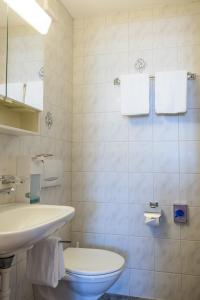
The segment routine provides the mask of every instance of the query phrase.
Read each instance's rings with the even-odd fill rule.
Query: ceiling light
[[[47,14],[45,10],[43,10],[41,6],[34,0],[4,0],[11,9],[12,9],[21,17],[34,28],[42,34],[47,34],[47,33],[52,21],[51,17]]]

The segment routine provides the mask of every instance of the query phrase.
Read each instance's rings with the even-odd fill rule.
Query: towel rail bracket
[[[60,243],[67,244],[71,244],[71,241],[67,240],[66,241],[62,240],[58,242]]]

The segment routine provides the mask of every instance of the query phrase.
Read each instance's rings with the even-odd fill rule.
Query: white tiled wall
[[[51,188],[42,192],[42,203],[57,204],[71,204],[71,131],[72,109],[72,18],[57,0],[49,0],[50,7],[54,14],[55,19],[51,26],[48,34],[45,38],[45,61],[44,100],[44,111],[41,117],[41,132],[40,136],[17,137],[6,135],[0,135],[0,174],[15,174],[16,170],[16,162],[15,157],[19,155],[28,155],[32,156],[42,153],[51,153],[62,160],[64,164],[64,178],[62,187]],[[32,300],[32,290],[30,285],[27,281],[25,276],[26,262],[24,253],[20,253],[16,259],[13,268],[11,284],[12,292],[11,300]],[[54,123],[51,130],[47,129],[45,123],[44,119],[47,111],[51,111],[54,119]],[[63,238],[67,238],[69,234],[69,226],[62,228],[61,234]],[[1,196],[0,203],[3,203],[2,200],[6,201]],[[7,201],[12,201],[12,198],[8,198]]]
[[[73,204],[76,208],[76,217],[72,226],[74,242],[80,241],[81,245],[111,249],[123,254],[127,258],[126,269],[123,275],[111,291],[117,293],[166,300],[200,300],[200,200],[199,196],[200,188],[200,49],[200,1],[194,2],[188,5],[156,7],[125,13],[90,19],[74,20],[74,90],[73,113],[73,165],[72,192]],[[173,116],[156,116],[154,106],[153,83],[151,87],[151,112],[149,116],[128,118],[120,116],[120,88],[113,86],[113,80],[122,74],[135,72],[134,63],[140,56],[147,62],[146,71],[152,73],[162,70],[170,70],[185,69],[198,74],[197,80],[188,82],[188,110],[185,115]],[[164,214],[163,220],[158,228],[152,229],[144,225],[143,213],[145,203],[153,200],[159,202]],[[173,222],[173,203],[187,203],[189,207],[189,224],[181,227]]]

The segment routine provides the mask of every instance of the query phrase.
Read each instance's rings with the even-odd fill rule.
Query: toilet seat
[[[101,276],[105,278],[105,275],[121,271],[125,263],[124,258],[117,254],[110,251],[98,249],[76,248],[67,248],[64,252],[64,258],[66,274],[70,275],[75,275],[78,277],[83,277],[87,278],[90,276],[97,277]]]
[[[119,270],[112,273],[105,274],[99,275],[82,275],[68,272],[67,270],[63,279],[71,282],[82,283],[89,283],[87,282],[94,283],[102,283],[106,281],[111,279],[112,278],[116,278],[121,274],[122,270],[122,269]]]

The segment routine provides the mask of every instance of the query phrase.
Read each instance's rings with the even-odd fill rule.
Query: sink
[[[74,215],[75,211],[74,207],[66,206],[47,205],[37,204],[9,204],[7,205],[0,205],[0,256],[3,257],[14,254],[18,250],[27,248],[31,246],[35,243],[47,237],[61,227],[66,223],[71,220]]]

